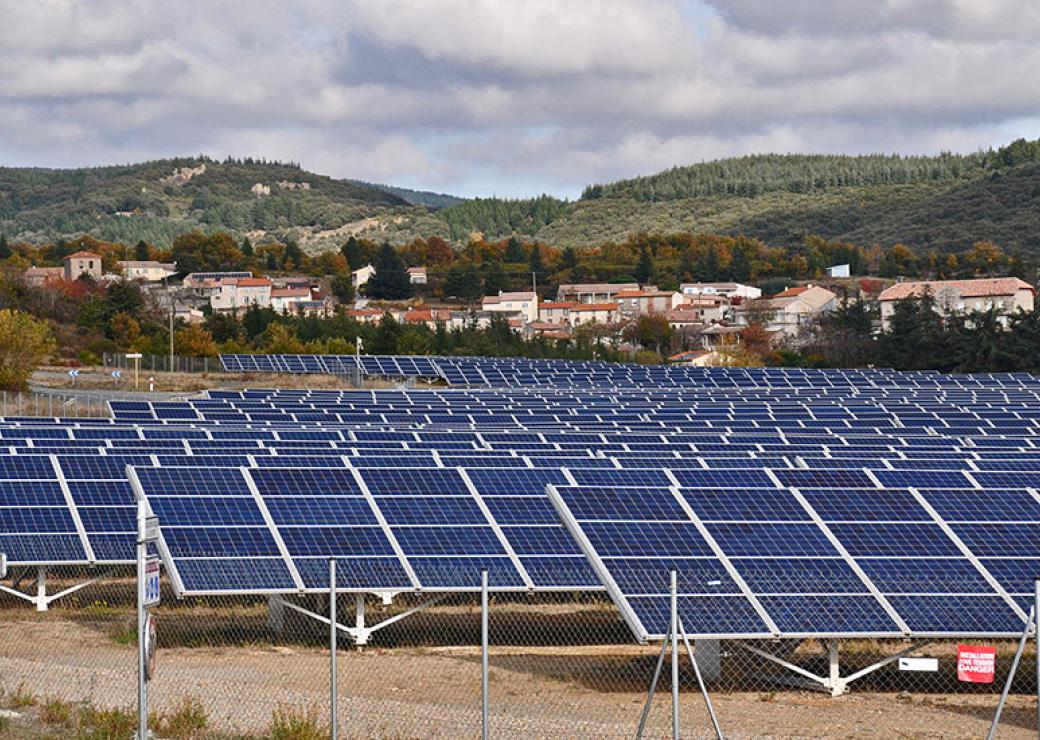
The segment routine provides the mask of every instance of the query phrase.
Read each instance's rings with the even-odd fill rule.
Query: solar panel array
[[[379,593],[476,590],[485,567],[496,590],[566,591],[606,588],[637,635],[658,638],[666,627],[668,571],[679,570],[683,624],[697,636],[990,635],[1014,633],[1022,627],[1033,578],[1040,570],[1040,382],[1028,375],[945,376],[929,373],[712,368],[677,374],[672,369],[578,363],[449,358],[490,387],[363,391],[213,391],[185,401],[112,403],[113,419],[6,418],[0,424],[0,546],[12,564],[131,562],[135,503],[142,496],[161,520],[161,551],[178,594],[323,592],[329,558],[336,558],[343,590]],[[444,358],[367,358],[381,375],[424,376]],[[271,356],[270,361],[299,362],[307,373],[311,356]],[[544,387],[516,379],[529,371]]]

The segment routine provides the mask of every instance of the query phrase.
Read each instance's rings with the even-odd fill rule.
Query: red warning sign
[[[990,683],[994,682],[995,666],[995,647],[985,646],[958,645],[957,678],[962,682],[981,683]]]

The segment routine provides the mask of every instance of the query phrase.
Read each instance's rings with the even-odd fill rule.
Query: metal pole
[[[1037,616],[1036,621],[1034,634],[1036,646],[1036,668],[1037,688],[1038,704],[1037,708],[1038,716],[1038,734],[1040,734],[1040,615],[1040,584],[1040,577],[1035,581],[1034,604],[1034,616]]]
[[[987,740],[995,738],[1000,719],[1019,663],[1036,614],[1034,604],[1031,608],[1017,649],[989,731]]]
[[[672,569],[670,578],[671,596],[671,616],[670,627],[672,648],[671,663],[672,693],[672,734],[673,740],[679,740],[680,736],[679,725],[679,678],[678,647],[678,615],[677,592],[677,572]]]
[[[482,649],[481,654],[482,676],[482,740],[488,740],[489,734],[489,615],[488,592],[488,572],[485,568],[481,574],[481,629]]]
[[[139,501],[137,515],[138,531],[137,554],[137,627],[138,657],[138,740],[143,740],[148,737],[147,721],[148,717],[146,675],[146,623],[144,601],[145,603],[145,563],[147,555],[147,546],[145,539],[146,504]]]
[[[171,300],[169,328],[169,345],[170,367],[171,373],[173,368],[174,354],[174,326],[175,306]]]
[[[711,701],[697,661],[693,652],[690,642],[680,619],[679,624],[681,634],[689,658],[693,666],[696,678],[704,699],[716,736],[718,740],[723,740],[723,734]]]
[[[330,728],[331,740],[338,740],[338,716],[337,707],[338,701],[337,678],[337,607],[336,584],[336,561],[333,557],[329,562],[330,600],[329,604],[330,626],[330,691],[331,695],[330,714]]]
[[[663,664],[668,645],[668,640],[664,638],[648,694],[646,702],[643,709],[636,735],[637,740],[641,740],[643,736],[651,707],[653,698],[662,672]]]

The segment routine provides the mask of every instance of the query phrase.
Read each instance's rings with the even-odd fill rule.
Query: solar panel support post
[[[485,568],[481,573],[481,652],[482,698],[482,740],[488,740],[489,734],[489,610],[488,587],[488,572]]]
[[[1036,651],[1036,669],[1037,691],[1038,702],[1037,711],[1037,720],[1038,734],[1040,734],[1040,578],[1037,578],[1034,584],[1034,614],[1035,620],[1034,624],[1035,628],[1034,632]]]
[[[695,675],[700,689],[717,739],[722,740],[724,737],[717,716],[715,712],[698,662],[695,656],[690,642],[680,619],[678,622],[679,630],[688,656],[694,669]]]
[[[647,699],[642,712],[636,735],[637,740],[642,739],[652,703],[659,681],[662,671],[663,665],[669,642],[667,636],[662,642],[661,649],[648,693]]]
[[[993,740],[996,736],[997,731],[1002,714],[1027,641],[1036,622],[1037,613],[1035,604],[1030,607],[1030,611],[1007,678],[987,736],[987,740]]]
[[[37,566],[37,574],[36,589],[37,593],[35,601],[36,610],[40,612],[47,611],[49,603],[47,596],[47,587],[46,566]]]
[[[138,699],[137,703],[138,717],[137,740],[145,740],[148,736],[147,719],[148,715],[146,671],[146,619],[145,594],[147,543],[145,539],[146,517],[146,504],[139,500],[137,514],[136,578],[137,608],[137,634],[138,638],[137,663]]]
[[[336,580],[336,561],[333,557],[329,562],[329,604],[330,636],[330,740],[338,740],[338,725],[337,648],[337,603]]]
[[[671,648],[672,734],[673,740],[679,740],[680,736],[679,723],[679,674],[678,651],[678,610],[677,587],[677,571],[672,570],[670,576],[670,601],[671,611],[670,628]]]

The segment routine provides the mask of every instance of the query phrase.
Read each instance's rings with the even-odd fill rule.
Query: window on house
[[[88,269],[93,269],[94,265],[94,264],[93,260],[89,260],[88,263]]]

